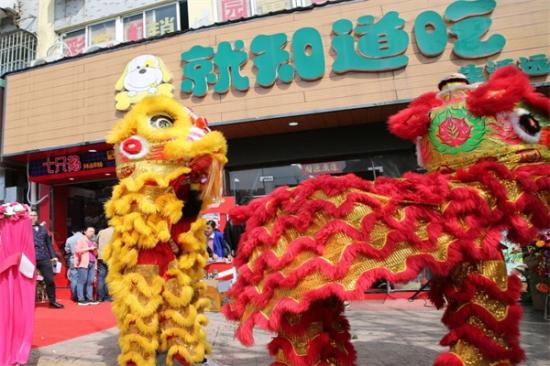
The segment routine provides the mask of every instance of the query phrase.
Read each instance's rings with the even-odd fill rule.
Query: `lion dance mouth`
[[[119,340],[121,353],[118,359],[119,365],[155,365],[157,352],[167,352],[167,364],[172,365],[175,358],[184,365],[201,362],[210,349],[203,326],[208,322],[204,312],[210,304],[204,293],[204,268],[208,259],[203,219],[198,217],[200,211],[220,195],[222,168],[226,161],[226,143],[221,133],[209,130],[203,120],[194,118],[193,114],[169,97],[156,96],[145,99],[135,106],[112,130],[107,141],[115,145],[119,184],[114,187],[111,200],[106,203],[105,209],[115,233],[111,242],[106,248],[105,255],[109,268],[108,283],[113,299],[113,310],[117,317],[120,331]]]

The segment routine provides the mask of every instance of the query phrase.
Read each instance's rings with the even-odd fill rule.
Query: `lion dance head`
[[[153,96],[145,99],[134,107],[114,128],[106,140],[115,145],[116,171],[120,182],[113,192],[113,199],[123,197],[124,199],[107,204],[107,212],[109,216],[126,215],[138,209],[146,215],[159,215],[168,219],[168,225],[147,225],[152,231],[146,230],[136,243],[138,247],[151,248],[160,240],[165,241],[169,240],[169,229],[183,220],[190,222],[195,220],[200,209],[218,199],[221,193],[222,168],[226,161],[226,141],[220,132],[210,131],[202,118],[198,118],[188,109],[182,106],[172,98],[161,96]],[[138,202],[131,193],[143,192]]]
[[[511,166],[525,163],[550,162],[550,125],[549,121],[550,109],[550,100],[533,90],[526,75],[513,66],[508,66],[497,70],[486,83],[479,86],[470,84],[462,74],[455,74],[441,81],[439,85],[440,91],[426,93],[416,99],[405,109],[390,118],[389,123],[390,130],[393,134],[416,143],[419,164],[430,170],[446,170],[469,166],[483,159],[489,159]]]

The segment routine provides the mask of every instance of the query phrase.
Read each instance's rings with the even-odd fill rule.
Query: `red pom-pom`
[[[495,115],[500,112],[511,111],[518,102],[526,95],[532,91],[527,75],[522,72],[514,66],[510,65],[499,69],[494,73],[488,81],[470,93],[467,99],[467,106],[470,112],[477,116],[490,115]]]
[[[550,99],[543,94],[532,91],[529,91],[524,97],[525,102],[531,107],[532,107],[539,112],[543,114],[548,118],[550,117]]]
[[[430,123],[429,112],[432,108],[436,107],[442,104],[441,100],[437,98],[437,93],[433,92],[429,92],[422,95],[416,99],[405,109],[390,117],[388,123],[390,132],[401,138],[415,141],[416,138],[427,134],[428,128]]]

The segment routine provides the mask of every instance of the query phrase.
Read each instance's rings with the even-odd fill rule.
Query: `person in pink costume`
[[[8,366],[25,364],[28,360],[31,347],[34,321],[35,293],[35,256],[31,220],[28,214],[28,207],[17,203],[0,205],[0,356],[0,365]]]

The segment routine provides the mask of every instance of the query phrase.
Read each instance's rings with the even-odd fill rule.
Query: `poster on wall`
[[[113,43],[116,39],[116,24],[115,20],[93,25],[89,27],[90,37],[90,45],[109,45]]]
[[[63,41],[64,43],[64,56],[74,56],[79,54],[83,52],[86,46],[85,30],[83,29],[78,31],[72,32],[66,34]]]
[[[220,21],[226,21],[249,17],[250,15],[249,0],[221,0],[218,2],[219,6],[219,15]]]
[[[127,17],[123,19],[123,23],[124,41],[134,41],[142,39],[144,36],[144,27],[143,18],[142,14],[138,14],[133,16]]]
[[[189,26],[189,28],[194,28],[194,29],[210,25],[216,22],[216,9],[215,5],[216,3],[212,0],[188,0]]]

